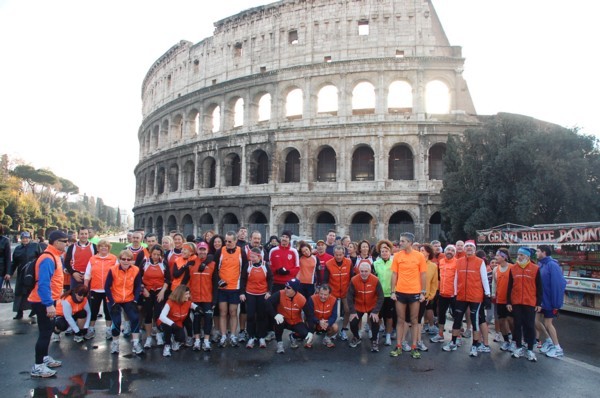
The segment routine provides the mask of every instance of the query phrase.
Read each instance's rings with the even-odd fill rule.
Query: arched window
[[[157,192],[159,195],[164,193],[165,187],[165,179],[166,181],[165,174],[165,169],[161,166],[158,171],[157,180]]]
[[[214,220],[211,214],[210,213],[206,213],[201,215],[199,219],[199,224],[198,226],[200,231],[198,232],[202,233],[206,232],[206,231],[214,229]]]
[[[291,118],[301,118],[303,114],[303,94],[301,89],[297,88],[292,90],[287,94],[285,107],[286,111],[286,117]]]
[[[393,214],[390,218],[388,228],[388,239],[393,240],[399,240],[400,233],[405,232],[409,232],[414,233],[414,223],[413,219],[409,213],[405,211],[398,211]]]
[[[169,192],[175,192],[178,190],[179,176],[179,168],[177,164],[172,164],[169,168],[168,182],[169,186]]]
[[[160,131],[159,148],[162,149],[166,148],[169,143],[169,138],[168,140],[169,134],[169,121],[165,119],[162,123]]]
[[[153,222],[153,218],[151,217],[149,217],[147,223],[146,229],[146,233],[152,233],[154,232],[153,228],[154,228]]]
[[[258,211],[251,214],[248,218],[248,229],[251,233],[251,231],[259,231],[265,241],[268,237],[267,233],[268,223],[268,219],[262,212]]]
[[[374,222],[373,218],[369,213],[363,212],[358,212],[353,216],[352,221],[350,225],[350,235],[354,241],[359,241],[364,239],[368,240],[372,240],[374,237]]]
[[[179,114],[180,115],[176,115],[173,121],[171,134],[171,138],[173,142],[176,142],[181,140],[183,136],[183,132],[184,124],[183,116]]]
[[[295,149],[293,149],[287,154],[285,164],[285,172],[284,181],[285,183],[296,182],[300,182],[301,165],[300,160],[300,156],[299,152]]]
[[[167,230],[170,234],[170,231],[176,230],[178,229],[177,224],[177,222],[175,216],[172,215],[168,217],[167,224]]]
[[[187,124],[186,130],[185,137],[193,137],[199,135],[200,125],[200,115],[198,109],[192,109],[189,113],[187,119]]]
[[[324,147],[319,153],[317,159],[317,173],[316,180],[319,182],[335,182],[337,169],[336,164],[336,154],[334,150],[330,147]]]
[[[156,220],[156,233],[161,240],[162,238],[164,233],[163,222],[163,218],[160,216],[158,216]]]
[[[216,185],[216,160],[212,157],[208,157],[203,160],[202,165],[202,169],[200,175],[202,179],[202,188],[214,188]]]
[[[336,224],[334,216],[328,212],[322,212],[317,215],[315,222],[313,236],[315,240],[321,239],[325,239],[328,230],[332,229],[336,230]]]
[[[194,189],[194,162],[190,160],[189,160],[185,163],[183,173],[184,181],[183,179],[184,189],[186,190],[190,190]]]
[[[442,237],[441,222],[442,221],[440,212],[437,212],[433,213],[429,220],[429,234],[430,240],[438,240]]]
[[[228,232],[233,231],[237,231],[239,227],[239,222],[237,216],[231,213],[228,213],[223,216],[222,223],[223,226],[222,231],[224,233],[220,234],[223,235]]]
[[[159,148],[159,126],[157,125],[153,128],[152,132],[151,145],[151,150],[155,150]]]
[[[258,122],[270,120],[271,116],[271,96],[268,92],[260,97],[258,104]]]
[[[188,235],[194,234],[194,225],[192,217],[188,214],[187,214],[183,217],[182,222],[182,228],[184,237]]]
[[[295,235],[300,235],[299,230],[299,219],[296,214],[292,212],[287,213],[283,214],[282,219],[283,223],[279,227],[280,232],[287,230],[291,231]]]
[[[426,112],[430,114],[445,114],[449,113],[450,105],[450,95],[449,90],[446,84],[438,80],[435,80],[428,83],[426,87]]]
[[[337,88],[333,85],[326,85],[320,89],[318,93],[317,106],[317,112],[320,114],[324,114],[337,115],[338,111],[338,92]]]
[[[211,131],[214,133],[219,132],[221,128],[221,111],[220,106],[216,106],[212,112],[212,118]]]
[[[224,170],[225,186],[239,186],[241,182],[241,170],[240,157],[236,154],[232,153],[232,154],[227,155],[224,161],[223,170]]]
[[[388,92],[388,112],[393,113],[399,113],[412,112],[412,104],[413,100],[412,95],[412,88],[409,83],[402,81],[395,81],[390,84]]]
[[[352,158],[352,181],[374,181],[374,155],[373,151],[370,147],[366,146],[361,146],[354,151]]]
[[[435,144],[430,148],[429,153],[429,180],[443,180],[445,169],[443,158],[446,152],[446,148],[444,144]]]
[[[242,98],[238,98],[235,103],[234,108],[233,127],[239,127],[243,125],[244,123],[244,101]]]
[[[414,180],[414,161],[412,152],[408,146],[404,145],[398,145],[390,149],[388,165],[388,178],[392,180]]]
[[[269,161],[268,156],[265,152],[261,150],[257,150],[252,154],[251,158],[251,162],[249,166],[249,184],[267,184],[269,180]]]
[[[375,88],[371,83],[367,82],[362,82],[357,84],[354,88],[352,92],[352,109],[354,115],[369,114],[373,114],[375,111],[375,105],[376,101]]]
[[[154,195],[155,187],[155,178],[156,178],[154,169],[152,172],[151,170],[148,177],[147,190],[147,195]]]

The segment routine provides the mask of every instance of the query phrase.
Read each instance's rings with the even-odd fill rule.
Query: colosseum
[[[140,148],[136,175],[135,226],[161,235],[175,228],[195,235],[211,228],[221,233],[242,226],[261,231],[264,237],[288,229],[301,236],[319,240],[332,228],[355,239],[397,238],[400,231],[414,231],[418,240],[438,238],[441,230],[440,197],[444,168],[442,159],[448,135],[461,135],[465,129],[479,124],[463,73],[464,60],[459,46],[451,46],[430,0],[284,0],[246,10],[215,23],[214,35],[195,44],[184,40],[174,45],[151,66],[142,84],[143,120],[138,133]]]

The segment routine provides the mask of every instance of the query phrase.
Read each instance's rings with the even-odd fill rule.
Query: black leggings
[[[358,318],[355,318],[350,321],[350,328],[355,339],[356,338],[360,338],[359,333],[359,323],[365,313],[357,311]],[[367,313],[368,317],[368,321],[371,328],[372,337],[371,335],[371,341],[378,341],[379,323],[375,323],[369,315],[371,313]]]
[[[156,321],[160,315],[165,302],[164,299],[162,303],[157,302],[157,297],[160,292],[160,290],[157,291],[153,290],[149,292],[149,297],[143,297],[144,324],[151,324],[153,320]]]
[[[104,316],[106,321],[112,321],[111,316],[108,307],[106,299],[106,292],[101,292],[91,291],[90,294],[91,319],[94,323],[97,319],[101,303],[103,306],[103,310]]]
[[[247,331],[251,339],[252,338],[265,338],[267,333],[267,316],[265,295],[260,295],[246,294],[247,322]]]
[[[164,340],[166,345],[171,345],[171,336],[173,336],[175,341],[182,343],[185,342],[185,334],[184,329],[175,325],[171,326],[163,323],[158,327],[164,334]]]
[[[53,319],[48,318],[45,305],[41,303],[32,303],[32,309],[37,316],[38,329],[39,333],[38,339],[35,346],[35,364],[41,365],[45,356],[48,356],[48,350],[55,323],[54,317]]]
[[[194,334],[202,334],[202,329],[204,334],[205,335],[210,335],[212,329],[213,321],[212,303],[200,302],[195,303],[203,312],[202,316],[194,312],[193,325],[193,330]],[[203,328],[201,328],[201,322],[203,319]]]
[[[448,308],[453,304],[454,298],[450,297],[445,297],[440,295],[438,298],[438,325],[442,331],[446,322],[446,316]]]
[[[277,342],[281,342],[284,329],[290,330],[303,339],[306,337],[309,332],[307,327],[305,323],[301,322],[294,325],[291,325],[284,321],[283,323],[279,324],[275,324],[275,333]]]
[[[535,307],[526,305],[512,305],[512,314],[514,322],[513,340],[519,348],[522,346],[522,339],[523,333],[528,350],[533,350],[536,335],[535,324],[535,319],[536,315],[535,311]]]
[[[459,301],[455,301],[455,307],[453,317],[454,317],[453,330],[460,330],[462,326],[463,317],[466,311],[467,307],[469,307],[470,317],[473,327],[473,331],[480,331],[480,325],[486,322],[485,317],[485,313],[482,311],[483,309],[482,303],[469,302]]]

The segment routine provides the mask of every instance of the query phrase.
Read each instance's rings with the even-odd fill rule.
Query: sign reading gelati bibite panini
[[[533,228],[511,229],[493,229],[477,231],[477,240],[478,244],[486,245],[515,244],[521,245],[558,244],[573,244],[596,243],[600,243],[600,226],[578,226],[580,227],[558,228]]]

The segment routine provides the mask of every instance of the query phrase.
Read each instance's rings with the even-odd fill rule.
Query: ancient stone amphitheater
[[[430,0],[285,0],[249,9],[215,23],[214,35],[195,44],[184,40],[173,46],[152,65],[142,84],[143,120],[138,133],[140,149],[136,174],[135,226],[162,234],[174,229],[196,234],[212,229],[222,233],[242,225],[267,235],[281,233],[284,228],[316,241],[332,228],[355,239],[397,238],[400,231],[413,231],[421,241],[437,238],[440,232],[440,193],[444,171],[442,159],[448,135],[461,135],[465,129],[479,123],[463,74],[464,59],[460,47],[451,46]]]

